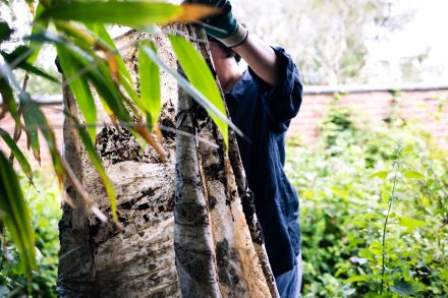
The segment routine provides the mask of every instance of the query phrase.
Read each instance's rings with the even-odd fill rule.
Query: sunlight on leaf
[[[407,230],[407,232],[412,232],[417,229],[425,226],[427,224],[423,221],[419,220],[409,217],[405,216],[401,216],[399,219],[400,226],[405,227]]]
[[[158,66],[150,59],[145,51],[140,47],[139,52],[139,65],[140,87],[141,101],[146,111],[149,115],[148,120],[150,128],[155,128],[154,127],[158,120],[161,112],[162,107],[161,102],[161,97],[160,74]],[[156,48],[153,42],[147,40],[142,42],[141,46],[146,46],[151,48],[156,53]]]

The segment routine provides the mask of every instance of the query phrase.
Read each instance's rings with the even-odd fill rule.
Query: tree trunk
[[[164,128],[172,128],[163,133],[163,145],[170,155],[169,162],[160,164],[152,148],[143,149],[126,129],[110,125],[103,126],[97,136],[97,149],[103,160],[107,172],[117,191],[117,213],[124,229],[120,230],[110,222],[104,224],[83,208],[75,189],[67,182],[66,193],[76,205],[75,210],[66,205],[60,224],[60,239],[61,245],[58,284],[58,295],[65,297],[187,297],[279,297],[264,247],[261,229],[257,221],[252,196],[248,189],[235,138],[232,133],[229,151],[224,150],[223,141],[215,126],[203,109],[197,106],[187,94],[178,89],[175,81],[162,71],[162,92],[164,107],[160,121]],[[64,153],[65,157],[86,189],[104,213],[110,214],[109,202],[98,176],[89,162],[71,121],[68,117],[64,122]],[[153,38],[157,44],[162,60],[172,68],[177,66],[166,37],[158,35]],[[136,75],[136,48],[132,47],[124,52],[124,60]],[[67,87],[64,91],[65,108],[72,114],[80,114]],[[206,40],[203,32],[193,27],[180,27],[175,30],[182,30],[194,40]],[[132,32],[121,38],[118,44],[122,46],[143,38],[148,38],[147,34]],[[201,43],[199,47],[206,59],[210,61],[206,43]],[[177,119],[175,125],[173,103],[178,103]],[[208,143],[218,144],[217,149]],[[177,130],[183,133],[173,133]]]
[[[260,227],[257,223],[254,208],[246,210],[251,219],[250,229],[246,220],[240,195],[247,192],[246,182],[235,138],[230,136],[234,169],[239,173],[239,191],[228,153],[225,151],[222,137],[206,112],[191,101],[188,95],[181,91],[179,96],[177,126],[178,130],[185,130],[218,145],[217,149],[204,143],[196,145],[187,139],[177,137],[176,157],[177,161],[176,165],[177,181],[187,182],[198,191],[203,191],[196,198],[204,196],[209,204],[201,206],[201,212],[186,211],[184,207],[192,198],[192,194],[178,187],[176,197],[175,214],[189,214],[192,221],[181,221],[176,218],[175,249],[178,270],[183,297],[197,297],[197,289],[204,281],[202,270],[207,269],[208,284],[203,284],[200,293],[206,293],[203,297],[274,297],[278,296],[274,281],[263,246]],[[212,230],[213,243],[205,242],[206,248],[201,255],[203,259],[185,258],[195,247],[191,235],[202,232],[202,229]],[[184,29],[187,36],[196,41],[199,49],[210,65],[211,61],[204,31],[195,26],[186,26]],[[209,220],[196,222],[197,214],[209,213]],[[216,294],[214,286],[216,275],[218,279],[220,294]],[[250,196],[244,195],[247,205],[254,206]],[[193,152],[200,157],[193,159],[189,158]],[[189,179],[190,174],[194,174],[195,179]],[[191,168],[198,172],[187,171]]]
[[[60,223],[60,239],[61,245],[58,284],[58,292],[60,296],[69,297],[180,297],[173,245],[174,225],[173,209],[174,199],[174,132],[163,132],[163,145],[170,154],[171,158],[170,162],[160,163],[155,152],[150,148],[143,149],[126,129],[109,124],[100,129],[96,143],[97,150],[102,158],[105,168],[117,191],[117,210],[120,223],[124,228],[120,231],[110,220],[107,224],[100,221],[81,207],[74,209],[64,205],[63,217]],[[64,127],[65,157],[89,193],[103,212],[110,215],[109,203],[99,178],[89,161],[69,118],[65,118]],[[174,110],[172,102],[177,101],[177,83],[162,72],[164,108],[160,122],[165,127],[174,129]],[[175,60],[168,48],[167,40],[161,36],[157,36],[153,39],[159,45],[161,59],[173,68],[176,66]],[[135,76],[137,48],[133,46],[123,51],[123,57]],[[120,47],[134,44],[137,39],[148,38],[147,34],[131,32],[122,37],[117,43]],[[64,88],[65,108],[72,114],[79,115],[69,90]],[[67,183],[67,195],[75,202],[79,201],[75,190]],[[104,113],[99,113],[105,118]]]

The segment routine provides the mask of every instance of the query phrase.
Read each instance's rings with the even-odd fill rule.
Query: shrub
[[[20,262],[17,251],[11,241],[7,232],[5,241],[0,249],[2,258],[0,268],[0,297],[9,296],[20,296],[28,294],[32,297],[56,297],[55,291],[56,287],[57,270],[59,246],[58,231],[58,221],[61,215],[59,199],[59,190],[56,184],[54,177],[47,178],[42,174],[36,174],[34,180],[34,186],[29,183],[25,178],[21,179],[22,189],[32,211],[32,220],[36,235],[36,241],[37,269],[33,274],[32,282],[28,283],[21,263]]]
[[[291,141],[288,150],[287,172],[301,196],[301,220],[304,267],[304,280],[303,291],[304,297],[391,297],[401,295],[410,295],[418,297],[445,297],[448,292],[448,151],[439,148],[430,137],[409,126],[403,126],[399,120],[374,131],[357,128],[351,119],[351,112],[333,107],[322,127],[322,139],[315,147],[301,147]],[[386,228],[385,242],[383,246],[383,234],[389,207],[390,212]]]

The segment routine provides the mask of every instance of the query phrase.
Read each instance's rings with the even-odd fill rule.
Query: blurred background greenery
[[[34,174],[33,186],[25,176],[21,177],[22,189],[32,211],[32,224],[36,234],[36,253],[37,269],[33,274],[32,282],[28,285],[23,266],[21,264],[17,250],[13,244],[7,229],[5,234],[2,233],[0,252],[0,297],[18,297],[29,294],[32,297],[56,297],[56,284],[59,246],[58,231],[58,222],[62,214],[60,207],[60,199],[61,193],[57,185],[56,179],[50,171],[37,170]]]
[[[287,172],[301,196],[301,220],[304,267],[304,297],[377,297],[384,278],[384,287],[390,289],[383,297],[405,296],[424,297],[446,297],[448,290],[448,150],[439,147],[430,135],[416,130],[411,123],[395,119],[381,127],[357,128],[353,121],[353,110],[339,108],[335,105],[330,110],[321,127],[322,137],[314,146],[301,146],[300,141],[291,139],[288,146]],[[384,246],[382,239],[387,211],[392,201]],[[393,191],[394,179],[397,185]],[[383,274],[383,253],[385,258]]]

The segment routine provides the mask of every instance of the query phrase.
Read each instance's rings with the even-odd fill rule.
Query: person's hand
[[[230,48],[240,45],[247,39],[248,33],[247,29],[242,26],[236,19],[232,12],[232,7],[230,1],[226,0],[199,0],[195,3],[199,3],[214,6],[219,8],[223,11],[219,14],[205,20],[205,28],[208,35],[216,39],[222,43],[226,46]]]

